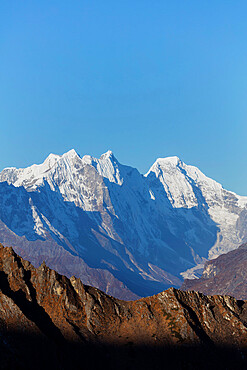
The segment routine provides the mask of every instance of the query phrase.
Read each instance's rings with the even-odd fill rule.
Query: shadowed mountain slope
[[[231,295],[239,299],[247,299],[247,244],[243,244],[237,249],[222,255],[217,258],[210,261],[206,262],[203,273],[201,278],[197,279],[185,280],[181,288],[184,290],[196,290],[206,294],[224,294]]]

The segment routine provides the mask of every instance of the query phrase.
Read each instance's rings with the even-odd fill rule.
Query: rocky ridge
[[[79,279],[73,277],[69,279],[48,268],[44,263],[36,269],[27,261],[18,256],[12,248],[0,245],[0,351],[3,355],[1,359],[1,368],[40,368],[65,369],[69,366],[75,368],[100,369],[103,365],[109,369],[121,368],[140,369],[160,368],[162,363],[165,369],[173,367],[179,369],[207,368],[217,364],[217,369],[234,368],[244,369],[247,363],[247,302],[237,300],[229,296],[206,296],[197,292],[185,292],[171,288],[154,296],[132,301],[122,301],[107,295],[98,289],[83,285]]]
[[[247,244],[243,244],[237,249],[224,254],[213,260],[206,262],[202,276],[198,279],[186,279],[181,287],[184,290],[196,290],[206,294],[214,295],[215,294],[224,294],[231,295],[239,299],[247,299]]]

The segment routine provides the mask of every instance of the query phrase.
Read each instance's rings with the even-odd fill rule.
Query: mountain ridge
[[[121,368],[140,369],[160,368],[164,363],[168,367],[193,369],[198,368],[205,369],[209,368],[225,369],[244,369],[247,361],[247,302],[238,300],[228,296],[206,296],[197,292],[185,292],[172,288],[153,296],[133,301],[118,300],[93,287],[87,286],[73,276],[69,279],[52,270],[43,263],[36,268],[16,254],[13,249],[0,245],[0,308],[1,312],[0,333],[1,368],[32,369],[35,363],[35,368],[75,368],[100,369],[104,363],[109,369]]]
[[[202,275],[199,279],[189,280],[191,279],[185,279],[181,287],[182,290],[196,290],[206,294],[222,294],[231,295],[239,299],[247,299],[247,244],[243,244],[238,248],[225,254],[223,254],[216,258],[206,262]]]

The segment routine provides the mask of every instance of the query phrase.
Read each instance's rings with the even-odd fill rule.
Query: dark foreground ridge
[[[37,270],[28,262],[19,257],[11,248],[0,247],[0,369],[103,369],[206,369],[210,368],[225,369],[247,369],[247,302],[237,300],[228,296],[206,296],[197,292],[185,292],[172,288],[157,295],[135,301],[122,301],[107,295],[99,290],[82,284],[80,280],[73,277],[69,279],[48,268],[44,263]]]

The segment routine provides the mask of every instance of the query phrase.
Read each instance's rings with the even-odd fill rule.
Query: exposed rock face
[[[111,369],[119,368],[146,369],[173,366],[177,369],[184,368],[188,369],[201,368],[206,369],[210,365],[227,365],[227,369],[242,368],[246,365],[247,333],[247,302],[237,300],[228,296],[208,296],[195,292],[185,292],[171,288],[157,295],[135,301],[122,301],[107,295],[99,290],[82,284],[80,280],[73,277],[69,279],[48,268],[44,263],[37,269],[17,255],[12,249],[0,246],[0,351],[5,353],[1,360],[2,368],[54,368],[58,369],[73,368],[99,369],[103,367]]]
[[[217,294],[231,295],[239,299],[247,299],[247,244],[244,244],[235,250],[222,255],[217,258],[207,262],[205,265],[202,277],[198,279],[185,280],[181,288],[184,290],[196,290],[206,294],[212,295]]]
[[[246,229],[247,199],[224,189],[220,184],[204,175],[198,168],[185,164],[178,157],[160,158],[154,163],[146,175],[142,175],[134,168],[120,164],[110,150],[98,159],[87,155],[81,158],[73,149],[61,156],[52,154],[41,164],[22,169],[7,168],[0,173],[0,242],[7,246],[12,246],[18,254],[28,259],[37,267],[44,259],[48,266],[69,277],[73,275],[78,277],[86,284],[92,285],[120,299],[132,299],[157,293],[171,286],[179,287],[183,279],[200,275],[205,261],[235,248],[247,239]]]

